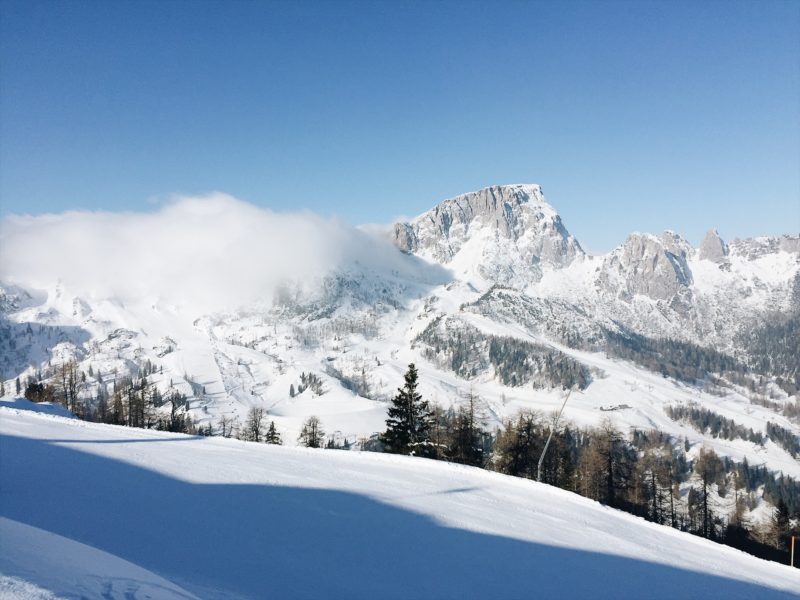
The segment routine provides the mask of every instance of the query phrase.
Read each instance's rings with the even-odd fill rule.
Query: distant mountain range
[[[769,422],[796,438],[800,431],[796,411],[800,381],[800,237],[792,236],[725,241],[711,230],[697,249],[671,230],[658,235],[635,233],[607,255],[587,255],[537,185],[493,186],[447,200],[409,222],[395,224],[388,235],[398,254],[385,269],[373,261],[353,260],[312,281],[287,280],[270,299],[209,314],[192,314],[178,306],[110,298],[96,299],[55,281],[41,289],[7,281],[0,292],[0,371],[7,396],[15,393],[16,378],[55,381],[58,365],[73,359],[82,375],[79,392],[89,399],[113,390],[115,380],[147,370],[149,383],[166,394],[171,388],[186,394],[188,411],[198,422],[216,424],[221,416],[243,419],[251,406],[263,407],[289,443],[296,439],[304,417],[318,415],[329,436],[354,442],[383,429],[386,407],[410,361],[419,365],[423,395],[444,407],[459,404],[471,392],[480,398],[484,422],[492,428],[524,408],[549,412],[560,406],[564,388],[575,388],[564,417],[576,425],[592,425],[610,417],[621,430],[657,428],[692,445],[708,444],[721,454],[800,478],[800,464],[790,447],[766,434]],[[674,416],[678,406],[697,406],[764,434],[762,443],[721,437]],[[320,383],[296,392],[309,373]]]

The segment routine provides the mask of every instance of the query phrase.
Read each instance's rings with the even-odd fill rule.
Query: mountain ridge
[[[572,397],[564,418],[579,427],[594,425],[609,416],[625,433],[654,427],[693,446],[708,445],[722,455],[800,478],[800,462],[766,434],[768,422],[799,435],[791,408],[798,401],[797,362],[792,360],[788,333],[781,348],[761,342],[765,325],[792,332],[794,306],[800,306],[800,239],[791,236],[715,242],[716,249],[695,248],[676,233],[633,234],[610,253],[595,256],[585,253],[536,185],[494,186],[452,198],[404,224],[396,224],[390,237],[408,247],[386,251],[373,242],[361,245],[377,256],[348,262],[320,277],[291,280],[258,303],[201,314],[179,304],[160,302],[154,292],[140,298],[94,297],[85,290],[54,281],[38,292],[32,284],[0,285],[0,373],[7,395],[30,379],[58,385],[60,365],[73,362],[85,378],[78,387],[90,405],[103,393],[110,397],[125,378],[147,373],[148,382],[163,395],[177,392],[185,396],[185,409],[199,424],[216,426],[222,417],[244,421],[250,408],[263,407],[289,443],[294,443],[307,416],[318,415],[333,438],[354,445],[383,429],[388,402],[411,361],[420,367],[422,394],[444,408],[460,406],[471,389],[481,400],[488,428],[497,427],[523,409],[548,413],[561,405],[561,385],[574,385],[570,377],[549,368],[548,356],[566,355],[587,385]],[[723,439],[670,418],[669,406],[694,404],[764,434],[764,443]],[[499,347],[533,354],[517,364],[487,351]],[[290,394],[310,372],[321,382],[317,389]],[[727,373],[717,365],[738,365],[745,373]],[[610,405],[628,407],[610,412],[600,409]]]

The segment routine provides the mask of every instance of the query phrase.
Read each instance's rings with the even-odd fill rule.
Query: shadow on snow
[[[244,597],[307,598],[528,598],[532,597],[665,598],[709,596],[732,598],[785,598],[788,594],[753,584],[629,558],[545,545],[446,527],[427,517],[350,492],[258,485],[188,483],[126,463],[42,441],[0,435],[0,515],[70,538],[140,565],[205,598],[226,597],[225,590]]]

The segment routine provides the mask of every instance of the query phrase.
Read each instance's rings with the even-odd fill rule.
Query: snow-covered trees
[[[392,406],[388,409],[387,430],[380,436],[387,452],[420,456],[430,456],[435,452],[430,437],[432,421],[432,414],[427,402],[423,400],[417,390],[418,382],[418,371],[413,363],[409,365],[404,378],[404,387],[398,388],[398,392],[392,401]]]
[[[556,387],[586,389],[591,379],[589,369],[577,360],[553,348],[514,338],[487,334],[468,324],[455,319],[436,318],[414,341],[420,345],[423,356],[441,368],[450,370],[462,378],[471,379],[479,374],[491,370],[498,381],[507,386],[516,387],[531,383],[537,387]]]
[[[303,371],[300,376],[300,382],[295,393],[302,394],[307,389],[311,389],[312,393],[318,396],[323,395],[326,391],[322,380],[319,376],[312,372],[307,373]],[[290,396],[295,397],[292,393],[294,389],[294,385],[290,385]]]

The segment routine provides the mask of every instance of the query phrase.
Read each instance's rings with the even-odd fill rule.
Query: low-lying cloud
[[[175,199],[152,213],[79,211],[35,216],[9,216],[0,223],[0,280],[32,288],[47,288],[59,281],[71,292],[93,299],[117,298],[123,301],[162,302],[208,310],[230,308],[258,300],[270,300],[276,287],[287,281],[311,281],[341,266],[358,264],[368,269],[405,274],[416,279],[429,277],[417,262],[402,254],[386,240],[337,220],[308,213],[276,213],[216,192],[210,196]]]

